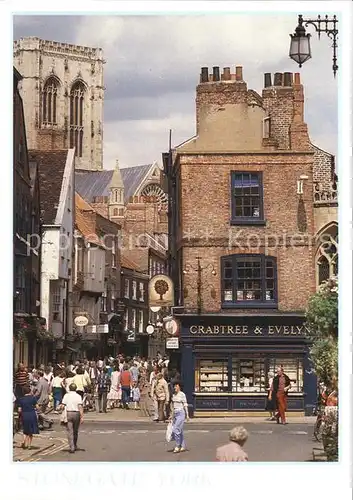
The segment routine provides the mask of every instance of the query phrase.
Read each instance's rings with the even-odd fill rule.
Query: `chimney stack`
[[[213,67],[213,81],[219,81],[220,79],[220,72],[219,67]]]
[[[264,76],[264,86],[265,88],[273,86],[272,85],[272,80],[271,73],[265,73]]]
[[[295,85],[299,85],[301,84],[300,79],[300,73],[295,73],[294,76],[294,83]]]
[[[225,67],[223,71],[223,80],[227,80],[227,81],[231,80],[231,76],[230,67]]]
[[[201,83],[205,83],[209,81],[208,68],[209,67],[202,67],[201,70]]]
[[[289,72],[285,72],[284,74],[283,85],[286,87],[291,87],[293,83],[293,74]]]
[[[282,86],[283,76],[283,74],[281,73],[275,73],[274,78],[274,86]]]
[[[243,81],[243,74],[242,67],[240,66],[236,66],[236,81]]]

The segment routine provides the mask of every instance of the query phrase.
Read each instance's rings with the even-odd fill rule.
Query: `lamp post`
[[[190,264],[186,265],[183,271],[184,274],[188,274],[189,270],[194,270],[197,274],[197,283],[196,287],[197,293],[197,312],[199,316],[202,311],[202,272],[210,268],[213,270],[211,272],[214,277],[216,274],[214,267],[214,265],[210,263],[204,266],[201,266],[201,257],[196,256],[197,264],[196,268]]]
[[[337,60],[337,46],[338,30],[337,25],[338,21],[335,15],[330,19],[327,14],[323,19],[320,15],[315,19],[303,19],[303,15],[298,15],[298,25],[294,32],[296,33],[290,35],[291,39],[289,54],[290,58],[299,64],[299,67],[312,57],[311,54],[310,39],[311,35],[306,33],[305,27],[309,25],[313,25],[320,39],[321,33],[326,33],[333,42],[332,46],[333,50],[333,63],[332,68],[335,77],[338,69]]]

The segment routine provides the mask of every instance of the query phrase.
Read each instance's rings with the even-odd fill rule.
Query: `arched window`
[[[43,124],[52,125],[57,125],[57,98],[59,85],[57,79],[53,77],[49,77],[44,86],[43,92],[42,111],[42,118]]]
[[[84,128],[83,123],[84,101],[85,87],[82,82],[78,81],[72,86],[70,94],[70,148],[75,148],[75,155],[78,157],[82,157],[83,145],[83,134]]]
[[[317,283],[319,286],[326,281],[338,275],[338,228],[336,224],[334,224],[323,231],[320,236],[319,239],[320,244],[317,253]]]

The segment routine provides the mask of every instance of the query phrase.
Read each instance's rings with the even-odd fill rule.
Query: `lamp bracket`
[[[338,21],[335,14],[331,19],[327,14],[323,19],[319,14],[317,19],[303,19],[303,15],[298,15],[298,22],[299,26],[305,25],[306,27],[310,25],[314,26],[320,40],[321,33],[326,33],[332,41],[333,55],[333,64],[332,68],[335,77],[338,69],[337,60],[337,51],[338,43],[337,45],[338,33],[338,29],[337,27]]]

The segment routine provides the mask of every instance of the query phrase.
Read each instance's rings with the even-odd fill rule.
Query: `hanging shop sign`
[[[162,274],[153,277],[149,282],[149,307],[172,307],[174,304],[174,286],[173,282],[169,276]]]
[[[177,321],[173,319],[172,319],[168,321],[167,321],[164,326],[168,334],[172,335],[176,335],[178,333],[178,329],[179,330]]]
[[[87,317],[85,316],[77,316],[74,320],[75,325],[79,327],[83,327],[87,326],[89,321]]]
[[[235,335],[244,336],[304,336],[309,331],[307,327],[303,325],[300,326],[276,325],[261,326],[257,325],[213,325],[209,326],[199,325],[193,325],[189,327],[189,333],[192,335],[206,335],[218,336],[216,335],[225,336]]]
[[[127,340],[129,342],[135,342],[136,338],[136,336],[135,332],[132,331],[128,333]]]
[[[166,349],[179,349],[179,338],[177,337],[172,337],[166,340]]]

